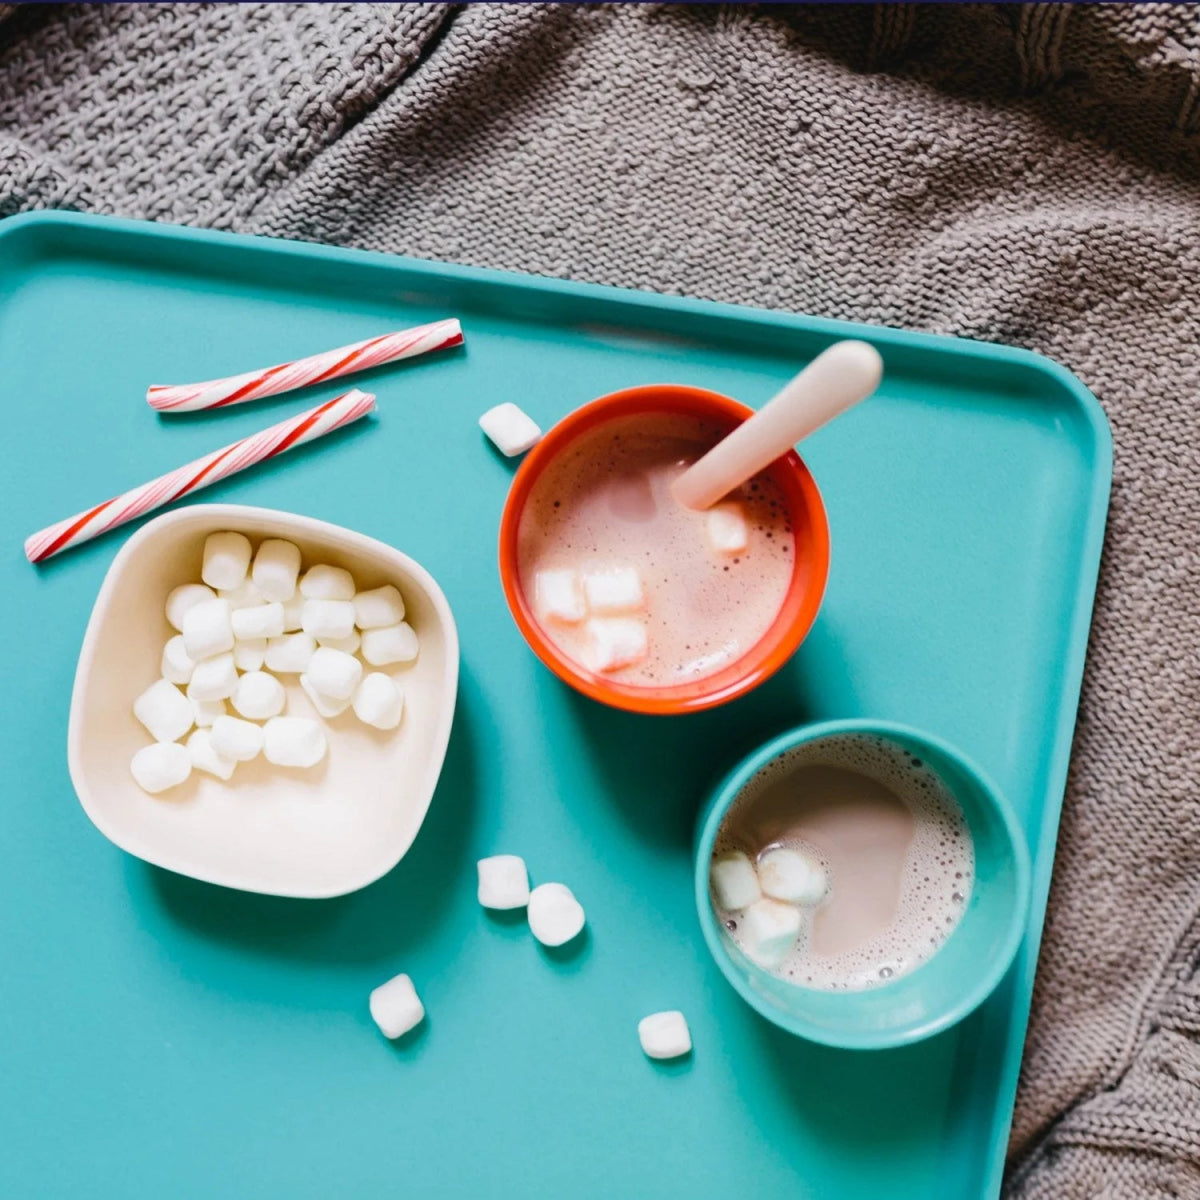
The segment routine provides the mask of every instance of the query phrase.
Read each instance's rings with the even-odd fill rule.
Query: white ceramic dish
[[[237,889],[297,897],[329,897],[359,889],[389,871],[406,853],[422,824],[443,764],[456,701],[459,655],[457,631],[448,603],[432,577],[414,560],[378,541],[331,524],[283,512],[235,505],[197,505],[160,515],[129,538],[109,569],[91,614],[77,668],[70,713],[68,753],[71,778],[85,812],[102,833],[125,851],[172,871]],[[256,544],[264,536],[286,537],[301,546],[305,567],[319,561],[347,568],[362,589],[393,583],[400,589],[421,647],[417,661],[407,668],[392,668],[406,692],[406,712],[400,728],[386,733],[361,725],[350,711],[327,722],[330,753],[309,772],[275,767],[261,758],[238,767],[228,784],[197,771],[180,787],[154,797],[138,789],[128,770],[132,753],[151,739],[131,713],[133,699],[158,677],[162,645],[172,632],[163,613],[166,594],[177,584],[198,580],[204,537],[224,528],[244,532]],[[293,675],[285,677],[289,713],[316,716]]]

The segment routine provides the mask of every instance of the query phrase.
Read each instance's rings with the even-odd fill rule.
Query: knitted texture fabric
[[[1185,5],[748,6],[145,5],[20,9],[0,27],[0,213],[55,206],[323,241],[1027,345],[1064,362],[1100,397],[1117,444],[1113,499],[1073,761],[1011,1148],[1008,1194],[1023,1200],[1200,1195],[1200,560],[1200,189],[1200,7]]]

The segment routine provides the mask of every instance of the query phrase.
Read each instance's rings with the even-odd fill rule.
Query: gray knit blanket
[[[1200,1196],[1200,360],[1200,7],[1168,4],[778,7],[635,5],[177,5],[20,7],[0,25],[0,214],[53,206],[344,244],[993,340],[1037,349],[1065,363],[1097,393],[1115,430],[1116,462],[1110,525],[1011,1151],[1008,1195],[1023,1198]]]

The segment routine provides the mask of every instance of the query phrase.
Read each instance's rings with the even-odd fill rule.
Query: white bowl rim
[[[337,524],[283,510],[241,504],[192,504],[160,514],[146,523],[127,539],[108,568],[90,612],[74,677],[68,723],[68,770],[77,799],[92,824],[116,847],[153,865],[205,882],[246,892],[310,899],[330,898],[358,891],[390,872],[408,852],[424,824],[443,767],[457,703],[460,651],[457,629],[447,598],[431,574],[413,558],[382,541]],[[432,741],[431,768],[422,811],[411,838],[386,865],[343,887],[278,890],[224,877],[218,869],[201,874],[155,854],[129,846],[104,819],[90,792],[81,764],[83,728],[83,682],[95,656],[101,619],[126,561],[142,543],[169,526],[199,520],[219,528],[238,528],[238,522],[248,519],[281,524],[298,534],[335,540],[348,550],[383,557],[413,577],[425,589],[445,633],[445,670],[443,681],[449,699],[440,712]]]

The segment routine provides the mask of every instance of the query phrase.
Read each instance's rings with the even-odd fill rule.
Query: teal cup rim
[[[910,1044],[932,1036],[961,1021],[986,1000],[1007,973],[1024,938],[1030,902],[1031,866],[1027,843],[1013,809],[990,777],[960,750],[938,736],[898,722],[864,717],[805,724],[780,734],[741,760],[712,791],[701,813],[696,844],[694,880],[697,909],[705,944],[724,977],[751,1007],[776,1026],[809,1041],[841,1049],[884,1049]],[[1012,903],[1003,936],[973,985],[932,1013],[886,1028],[845,1028],[834,1030],[773,1003],[747,980],[747,970],[766,976],[770,973],[751,965],[744,967],[734,960],[710,900],[709,867],[715,839],[727,812],[748,782],[773,760],[791,748],[846,733],[904,740],[924,746],[954,764],[970,781],[999,821],[1012,861],[1014,879]],[[876,996],[901,986],[936,961],[944,946],[922,965],[894,982],[868,990]],[[851,1001],[864,992],[819,993],[823,996],[836,995]]]

